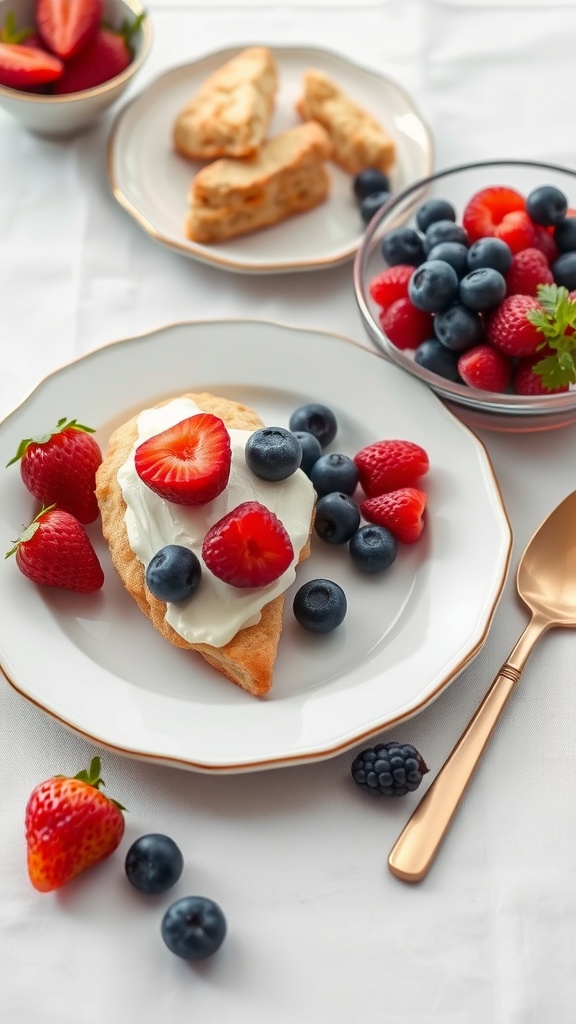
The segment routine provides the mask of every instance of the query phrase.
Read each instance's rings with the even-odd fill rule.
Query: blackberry
[[[419,787],[424,776],[429,770],[423,758],[413,745],[394,742],[387,742],[366,749],[356,756],[351,767],[351,773],[356,783],[364,790],[374,795],[394,796],[398,797],[414,791]]]

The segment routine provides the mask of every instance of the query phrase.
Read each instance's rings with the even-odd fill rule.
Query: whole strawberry
[[[102,451],[92,435],[94,429],[63,417],[51,432],[22,440],[15,455],[6,466],[11,465],[20,460],[20,473],[25,486],[37,499],[47,505],[55,505],[74,516],[81,523],[91,523],[98,517],[99,510],[95,494],[95,480],[96,472],[102,461]]]
[[[505,354],[489,344],[480,344],[461,354],[458,360],[458,370],[464,383],[480,390],[498,393],[504,393],[509,386],[512,370],[512,364],[510,360]]]
[[[513,255],[512,264],[506,276],[507,295],[518,294],[536,296],[538,285],[553,283],[553,275],[545,255],[541,249],[534,247],[529,247]]]
[[[543,341],[543,337],[541,333],[527,317],[528,311],[539,310],[543,307],[535,296],[517,294],[507,296],[491,315],[487,323],[486,334],[487,340],[499,350],[509,356],[520,357],[532,355]]]
[[[396,439],[377,441],[365,447],[353,457],[359,472],[359,482],[368,498],[390,491],[413,484],[429,470],[429,458],[427,453],[420,445],[408,440]]]
[[[86,869],[111,855],[119,845],[124,833],[125,824],[122,805],[101,793],[99,787],[105,785],[100,775],[101,764],[99,757],[93,757],[88,771],[84,770],[73,777],[56,775],[38,784],[33,790],[28,800],[25,813],[25,827],[28,873],[33,886],[39,891],[48,892],[60,888]]]
[[[387,528],[397,540],[407,544],[415,543],[421,535],[424,527],[424,514],[427,502],[427,495],[419,489],[411,487],[405,487],[366,500],[360,504],[360,510],[363,516],[367,521]]]
[[[70,514],[52,506],[43,509],[33,521],[23,532],[5,558],[15,553],[18,567],[24,576],[36,583],[82,593],[89,593],[100,589],[104,582],[104,575],[99,560],[88,536],[82,525]]]

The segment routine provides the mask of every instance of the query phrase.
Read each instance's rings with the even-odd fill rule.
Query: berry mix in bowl
[[[34,0],[0,0],[0,106],[17,119],[29,130],[45,136],[64,136],[73,134],[89,126],[120,97],[142,65],[151,48],[152,36],[149,18],[138,0]]]
[[[519,161],[488,161],[444,170],[413,185],[385,203],[370,221],[353,269],[356,297],[367,334],[386,357],[425,382],[470,426],[509,431],[527,431],[564,426],[576,418],[576,171],[548,164]]]

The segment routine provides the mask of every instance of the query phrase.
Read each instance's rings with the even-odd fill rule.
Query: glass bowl
[[[555,185],[566,195],[569,207],[576,208],[576,170],[550,164],[518,160],[477,162],[443,170],[415,183],[387,202],[374,216],[367,227],[363,241],[354,261],[354,288],[363,324],[370,340],[385,357],[425,383],[469,426],[511,432],[543,430],[561,427],[576,421],[576,387],[562,393],[528,396],[484,391],[447,380],[415,363],[412,350],[402,350],[391,343],[383,331],[378,318],[379,308],[370,296],[369,285],[375,275],[385,269],[386,265],[381,249],[382,240],[392,230],[400,226],[414,226],[415,212],[422,203],[432,198],[447,199],[456,208],[457,222],[461,223],[462,212],[469,199],[477,192],[490,186],[501,185],[513,188],[525,195],[540,185]]]

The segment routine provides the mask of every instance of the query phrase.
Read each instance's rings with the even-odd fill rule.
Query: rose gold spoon
[[[501,713],[535,644],[546,631],[553,627],[576,627],[576,490],[564,499],[544,521],[528,543],[518,566],[516,583],[519,596],[531,611],[531,619],[455,747],[409,820],[389,855],[388,866],[396,877],[408,882],[419,882],[428,871]]]

